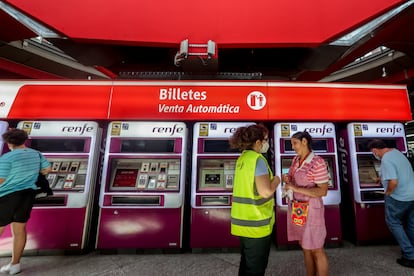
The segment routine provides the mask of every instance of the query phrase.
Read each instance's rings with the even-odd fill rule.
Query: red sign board
[[[158,118],[176,120],[194,120],[199,119],[218,120],[237,119],[244,120],[254,118],[258,120],[267,120],[268,116],[268,112],[266,103],[267,89],[265,86],[250,86],[222,84],[208,85],[208,83],[199,85],[184,85],[172,84],[151,86],[152,85],[136,86],[114,86],[109,119],[151,119]]]
[[[281,121],[279,120],[308,121],[408,121],[412,119],[407,90],[404,86],[388,85],[362,85],[262,82],[214,82],[210,81],[196,82],[173,81],[135,82],[51,82],[0,82],[0,118],[13,119],[53,119],[112,120],[187,120],[191,121],[216,120]]]

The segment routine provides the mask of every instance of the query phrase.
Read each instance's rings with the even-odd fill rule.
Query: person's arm
[[[0,177],[0,185],[4,183],[6,180],[8,173],[10,169],[10,164],[6,162],[3,161],[3,158],[0,162],[0,169],[2,177]]]
[[[39,153],[40,155],[40,159],[41,167],[44,167],[40,169],[40,173],[44,175],[48,174],[51,170],[51,165],[49,161],[40,153]]]
[[[398,180],[396,179],[391,179],[387,181],[389,182],[388,183],[387,188],[385,192],[385,195],[389,196],[394,192],[398,185]]]
[[[51,166],[50,166],[48,167],[47,167],[43,169],[40,170],[40,173],[44,175],[48,174],[51,170]]]
[[[298,187],[298,186],[287,183],[286,185],[286,189],[290,189],[294,192],[299,193],[312,197],[322,197],[327,195],[328,187],[328,183],[317,184],[315,187],[311,188]]]
[[[269,198],[270,197],[275,193],[276,189],[280,182],[280,178],[278,176],[274,176],[273,180],[271,182],[270,179],[269,174],[264,174],[266,175],[255,176],[255,178],[256,188],[259,195],[265,198]]]

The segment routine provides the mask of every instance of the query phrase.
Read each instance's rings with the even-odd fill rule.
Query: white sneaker
[[[0,270],[1,273],[9,273],[10,269],[11,263],[8,263],[8,264],[1,267]]]
[[[0,268],[0,272],[3,273],[7,273],[11,275],[14,275],[20,273],[21,271],[20,263],[12,265],[10,262],[9,264],[5,265]]]
[[[14,275],[20,273],[21,271],[20,263],[16,264],[12,265],[12,263],[9,268],[9,272],[7,272],[11,275]]]

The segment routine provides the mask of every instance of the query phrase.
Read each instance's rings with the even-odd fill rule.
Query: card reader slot
[[[113,196],[112,199],[112,205],[143,205],[160,206],[161,204],[161,200],[160,196]]]
[[[35,201],[35,206],[41,205],[42,206],[65,206],[66,204],[66,196],[48,196],[50,197],[38,198]]]
[[[361,191],[361,200],[366,202],[373,201],[377,201],[384,200],[384,191],[382,190],[378,190],[376,191]]]
[[[230,196],[201,196],[201,205],[204,206],[210,206],[214,205],[219,206],[226,206],[230,205]]]

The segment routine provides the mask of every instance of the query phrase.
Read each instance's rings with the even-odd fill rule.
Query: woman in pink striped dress
[[[298,240],[303,250],[304,258],[307,274],[309,276],[317,275],[321,276],[328,275],[328,260],[324,248],[324,244],[326,236],[326,230],[324,212],[324,207],[322,197],[326,196],[328,189],[329,173],[325,162],[322,157],[315,155],[312,151],[312,137],[306,132],[297,132],[291,138],[292,147],[298,155],[293,160],[288,174],[282,177],[285,183],[285,190],[293,190],[293,199],[288,206],[287,226],[288,240],[291,241]],[[297,209],[292,217],[292,206],[300,205],[301,208]],[[307,216],[302,216],[307,211]]]

